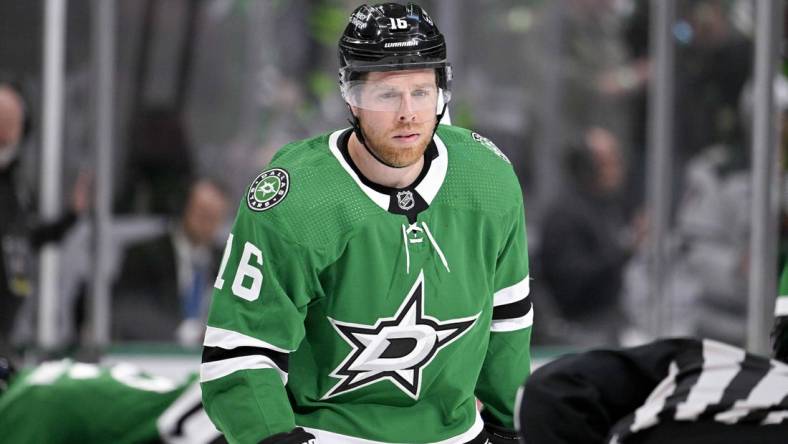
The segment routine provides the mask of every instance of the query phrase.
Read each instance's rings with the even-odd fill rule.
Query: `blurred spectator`
[[[731,17],[734,2],[723,0],[684,0],[677,3],[677,18],[672,30],[675,48],[674,86],[675,90],[673,119],[674,129],[671,139],[674,150],[674,168],[677,172],[672,183],[674,202],[678,200],[684,185],[682,173],[690,159],[702,149],[714,143],[742,144],[741,122],[737,113],[737,103],[744,84],[750,72],[752,63],[752,47],[750,39],[733,25]],[[603,78],[604,89],[612,93],[629,95],[631,101],[630,124],[632,131],[630,158],[630,174],[628,180],[630,207],[639,207],[644,200],[646,164],[648,84],[652,59],[649,50],[650,2],[634,2],[634,10],[624,27],[623,34],[631,62],[607,73]]]
[[[21,156],[25,150],[31,149],[31,116],[29,104],[17,83],[0,79],[0,248],[0,326],[0,352],[10,347],[10,337],[16,316],[21,306],[34,292],[34,253],[46,242],[59,241],[76,220],[78,215],[88,208],[90,200],[89,196],[90,178],[83,174],[78,180],[73,192],[70,207],[63,216],[53,221],[41,223],[36,220],[32,194],[21,171]]]
[[[682,296],[696,299],[697,315],[694,320],[696,334],[741,345],[746,333],[748,261],[750,222],[749,218],[750,182],[748,149],[739,145],[716,145],[707,148],[690,161],[686,170],[686,188],[679,207],[675,229],[678,243],[675,262],[686,268],[687,274],[695,284],[694,288],[697,294]]]
[[[114,293],[112,325],[114,340],[163,341],[176,340],[184,345],[198,344],[202,341],[204,330],[204,319],[208,308],[213,280],[218,269],[221,250],[217,248],[216,237],[226,220],[228,204],[225,192],[217,184],[207,180],[199,180],[192,186],[181,218],[165,233],[152,239],[130,246],[121,267]]]
[[[682,166],[702,149],[716,143],[742,144],[742,136],[738,110],[739,100],[744,86],[751,72],[752,60],[752,46],[750,41],[734,27],[728,15],[732,2],[724,0],[701,0],[690,3],[687,13],[688,32],[680,42],[677,51],[676,107],[677,163]],[[676,35],[682,36],[677,30]]]
[[[128,174],[118,204],[118,210],[123,212],[148,213],[175,215],[182,202],[186,199],[194,173],[192,145],[183,123],[182,118],[175,110],[166,108],[155,108],[143,112],[132,125],[132,136],[128,161]]]
[[[749,257],[751,181],[751,163],[749,146],[739,143],[718,143],[707,147],[691,159],[683,171],[685,184],[678,207],[675,226],[670,232],[668,245],[670,261],[667,265],[666,295],[672,299],[671,326],[661,334],[688,334],[706,337],[743,346],[746,335],[747,291],[750,262]],[[639,252],[638,259],[631,263],[626,284],[627,304],[637,327],[647,331],[655,331],[647,314],[648,289],[643,285],[647,281],[648,271],[644,252]],[[788,117],[788,81],[781,76],[774,81],[774,96],[783,121]],[[747,86],[742,93],[740,106],[741,122],[748,123],[752,118],[752,86]],[[780,143],[785,146],[787,133]]]
[[[20,95],[9,84],[0,84],[0,215],[0,242],[2,242],[2,253],[0,257],[0,349],[9,343],[8,339],[15,315],[25,296],[29,296],[32,290],[29,247],[26,241],[22,199],[16,177],[17,161],[20,143],[23,139],[23,131],[25,116],[24,104]]]
[[[699,312],[696,321],[696,333],[703,336],[743,345],[746,334],[747,290],[749,271],[750,204],[751,192],[750,151],[746,145],[729,143],[710,146],[697,155],[689,164],[686,173],[687,187],[680,206],[676,228],[682,248],[678,255],[685,263],[697,283]],[[788,81],[782,75],[774,81],[773,90],[778,109],[784,120],[788,106]],[[741,94],[740,111],[745,128],[749,128],[753,108],[752,85],[748,85]]]
[[[619,89],[627,87],[621,82],[622,76],[611,76],[612,72],[625,64],[627,55],[621,36],[623,22],[621,13],[614,0],[570,0],[562,10],[562,17],[561,56],[564,67],[561,71],[564,88],[562,107],[563,124],[568,134],[577,134],[589,126],[596,125],[611,129],[620,135],[628,132],[626,125],[629,104],[619,95]]]
[[[556,340],[561,338],[574,345],[618,344],[620,330],[627,324],[619,300],[622,270],[640,237],[634,235],[625,218],[620,197],[625,170],[618,139],[606,129],[594,127],[586,131],[584,138],[567,152],[565,162],[571,184],[547,211],[542,234],[542,245],[535,265],[541,268],[541,277],[554,306],[556,319],[543,321],[542,325],[551,330]]]

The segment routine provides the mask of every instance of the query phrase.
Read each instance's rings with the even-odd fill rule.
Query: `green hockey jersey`
[[[788,261],[784,267],[780,279],[779,288],[779,292],[775,308],[775,316],[779,317],[782,316],[788,316]]]
[[[141,373],[136,367],[126,364],[118,364],[111,367],[100,367],[96,365],[63,360],[44,363],[32,369],[23,371],[12,380],[8,391],[0,395],[0,442],[8,443],[93,444],[137,444],[157,442],[200,444],[224,442],[201,408],[199,387],[195,375],[180,385],[166,378]]]
[[[481,433],[484,420],[512,429],[516,390],[530,372],[529,344],[532,320],[524,211],[520,185],[508,160],[490,140],[464,129],[441,125],[425,154],[425,165],[419,178],[408,188],[392,189],[370,182],[359,171],[346,151],[350,130],[342,130],[285,146],[253,182],[244,197],[227,243],[215,287],[204,344],[200,379],[207,413],[230,442],[252,443],[299,426],[316,435],[318,443],[464,443]],[[476,409],[476,397],[484,404],[481,416]]]

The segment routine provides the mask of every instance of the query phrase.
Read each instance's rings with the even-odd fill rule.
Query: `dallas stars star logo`
[[[364,387],[382,380],[388,380],[413,399],[418,399],[422,372],[442,349],[463,336],[475,323],[481,313],[469,317],[444,321],[440,321],[424,314],[424,282],[422,271],[416,281],[393,317],[378,319],[374,325],[363,325],[344,322],[329,318],[330,322],[338,333],[352,348],[351,352],[330,375],[341,380],[321,398],[326,399]]]
[[[289,190],[289,176],[286,170],[279,168],[273,168],[262,173],[254,180],[247,193],[247,203],[249,208],[254,211],[264,211],[274,207],[285,198]]]

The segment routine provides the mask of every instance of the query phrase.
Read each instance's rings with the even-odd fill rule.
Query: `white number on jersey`
[[[263,256],[261,250],[251,243],[246,241],[241,259],[236,271],[231,288],[234,295],[248,301],[253,301],[258,298],[262,286],[263,278],[262,270],[263,260]],[[230,234],[226,244],[219,272],[214,284],[214,287],[220,291],[223,287],[225,282],[223,277],[232,248],[233,234]],[[247,276],[252,280],[248,287],[244,286],[244,281]],[[252,257],[255,258],[256,266],[251,263]]]
[[[235,236],[231,233],[228,238],[226,244],[223,254],[219,271],[216,279],[214,285],[215,288],[221,290],[224,285],[224,281],[223,276],[230,254],[232,247],[232,243]]]
[[[101,367],[93,364],[75,362],[65,359],[60,361],[45,362],[38,366],[31,374],[27,381],[30,385],[47,385],[55,383],[58,379],[64,376],[76,380],[86,380],[101,377]],[[120,363],[109,369],[110,376],[116,381],[127,386],[140,390],[161,393],[169,392],[177,388],[177,384],[167,378],[145,374],[138,368],[128,364]]]
[[[258,298],[262,286],[263,276],[261,269],[252,265],[250,261],[252,256],[254,256],[259,267],[263,266],[263,258],[261,250],[249,242],[245,242],[244,250],[232,286],[233,294],[241,298],[252,302]],[[251,284],[249,288],[243,286],[244,278],[248,276],[252,279]]]

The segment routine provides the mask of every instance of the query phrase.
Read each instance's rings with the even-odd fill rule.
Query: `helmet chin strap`
[[[399,169],[407,167],[405,166],[396,166],[382,159],[372,150],[371,150],[366,142],[366,139],[363,133],[358,116],[355,115],[348,104],[352,118],[347,120],[349,121],[357,138],[361,144],[371,156],[384,165],[389,167]],[[437,115],[437,119],[430,138],[432,139],[444,115],[448,105],[444,102],[441,112]]]

